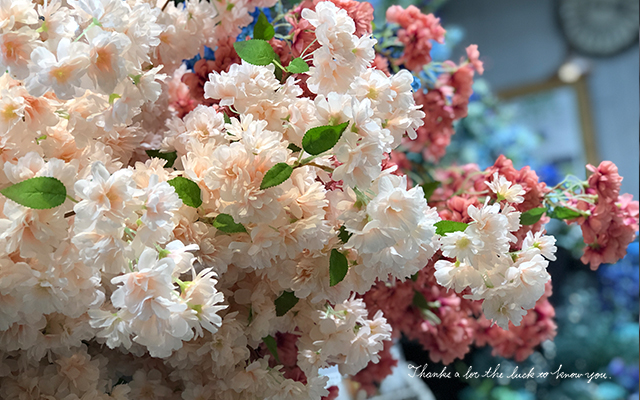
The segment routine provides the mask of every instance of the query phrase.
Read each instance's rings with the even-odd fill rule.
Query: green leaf
[[[348,270],[348,262],[346,256],[337,250],[333,248],[330,255],[330,286],[334,286],[342,281],[346,275]]]
[[[253,32],[253,39],[261,39],[267,41],[271,40],[275,34],[275,30],[273,26],[269,22],[265,14],[261,11],[254,27]]]
[[[565,220],[576,219],[574,218],[582,217],[584,214],[566,207],[560,206],[554,208],[551,213],[548,213],[549,216],[556,219]]]
[[[418,278],[419,274],[418,276],[418,272],[417,272],[411,276],[410,279],[414,282],[416,282]]]
[[[414,289],[414,296],[412,302],[413,305],[419,308],[424,309],[436,309],[440,307],[441,307],[441,303],[438,301],[431,302],[427,301],[423,294],[419,291]]]
[[[195,208],[199,207],[202,203],[201,194],[201,190],[198,184],[187,178],[180,176],[178,176],[166,182],[173,187],[178,195],[185,205]]]
[[[285,163],[276,163],[272,168],[267,171],[262,180],[260,187],[261,190],[276,186],[282,183],[288,179],[291,175],[293,171],[293,167]]]
[[[143,74],[139,74],[137,75],[129,75],[129,76],[134,84],[134,85],[138,85],[140,82],[142,75]]]
[[[108,98],[109,104],[113,104],[114,103],[116,99],[121,98],[121,96],[120,95],[116,93],[113,93],[109,95],[109,100]]]
[[[52,177],[35,177],[23,181],[8,187],[0,191],[4,196],[23,206],[33,209],[50,209],[58,206],[64,203],[67,195],[66,186],[59,180]]]
[[[521,214],[520,221],[520,225],[532,225],[538,222],[546,211],[546,207],[541,207],[537,208],[533,208]]]
[[[438,302],[428,302],[422,293],[414,289],[414,296],[412,302],[413,306],[419,308],[424,318],[436,325],[441,323],[440,318],[431,310],[439,308],[442,305]]]
[[[421,309],[428,309],[430,308],[428,303],[426,299],[422,293],[416,290],[414,290],[414,294],[412,302],[413,305]]]
[[[282,83],[283,75],[283,71],[280,67],[276,66],[274,73],[275,76],[278,81]],[[275,65],[275,62],[274,63]]]
[[[309,71],[309,67],[307,63],[301,58],[298,57],[293,59],[286,68],[287,72],[295,74],[308,72]]]
[[[287,148],[291,150],[293,153],[298,152],[302,149],[295,144],[294,143],[290,143]]]
[[[231,124],[231,120],[229,116],[224,111],[223,116],[225,124]]]
[[[353,188],[353,189],[356,195],[356,201],[353,206],[359,209],[366,206],[369,203],[371,199],[363,192],[356,187]]]
[[[223,232],[228,233],[247,233],[246,229],[241,223],[236,223],[231,215],[227,214],[220,214],[213,220],[212,224],[215,228]]]
[[[419,185],[423,188],[424,194],[424,198],[427,200],[431,197],[437,188],[441,185],[441,181],[435,181],[426,183]]]
[[[45,134],[44,134],[40,136],[35,139],[37,145],[39,145],[41,141],[46,140],[48,136]]]
[[[285,291],[282,295],[277,298],[274,303],[276,308],[276,315],[279,317],[284,315],[292,308],[296,305],[299,300],[294,293],[289,291]]]
[[[348,127],[349,121],[336,126],[329,125],[312,128],[306,132],[302,140],[303,149],[308,153],[312,155],[318,155],[332,148],[337,143],[345,129]]]
[[[246,41],[239,41],[234,43],[234,48],[241,59],[251,64],[264,66],[270,64],[277,56],[270,44],[267,41],[259,39],[254,39]]]
[[[350,238],[353,234],[347,231],[344,225],[339,228],[338,236],[342,243],[347,243]]]
[[[459,231],[463,231],[467,228],[468,224],[460,222],[443,220],[436,223],[435,222],[436,232],[437,235],[443,236],[447,233],[455,232]]]
[[[275,358],[276,362],[280,364],[280,362],[277,349],[277,344],[275,338],[274,338],[270,335],[267,336],[263,338],[263,340],[269,351],[273,356]]]
[[[432,311],[428,309],[421,309],[421,312],[423,316],[426,320],[430,322],[434,325],[438,325],[442,322],[440,318]]]
[[[159,150],[146,150],[146,154],[150,157],[154,158],[158,158],[166,160],[165,167],[166,168],[172,168],[177,158],[177,153],[176,151],[170,152],[162,152]]]

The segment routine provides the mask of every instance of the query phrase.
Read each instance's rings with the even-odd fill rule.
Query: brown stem
[[[68,212],[64,214],[64,218],[68,218],[75,215],[76,214],[75,211],[72,211]]]
[[[332,173],[334,172],[333,168],[316,164],[317,163],[310,162],[309,163],[303,164],[303,165],[315,167],[319,168],[327,172]]]

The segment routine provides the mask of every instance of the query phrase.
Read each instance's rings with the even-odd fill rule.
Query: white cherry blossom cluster
[[[344,374],[353,375],[366,366],[369,361],[377,362],[379,358],[376,354],[383,349],[382,339],[389,338],[391,327],[382,316],[382,312],[378,311],[372,320],[367,319],[367,312],[363,300],[352,298],[334,307],[327,305],[325,310],[317,310],[314,314],[304,316],[312,320],[299,320],[300,326],[310,326],[299,340],[299,346],[301,350],[298,355],[299,364],[305,373],[313,375],[317,372],[318,368],[327,367],[330,363],[339,365],[340,372]]]
[[[435,276],[438,283],[459,293],[468,287],[472,292],[465,297],[475,300],[483,300],[482,306],[484,314],[505,330],[510,322],[518,326],[527,310],[533,308],[536,302],[545,292],[545,283],[551,279],[547,269],[550,260],[555,260],[555,237],[542,234],[541,230],[533,234],[529,231],[523,242],[520,250],[513,251],[512,247],[518,242],[512,232],[519,230],[521,213],[515,210],[513,205],[522,203],[525,192],[520,185],[512,183],[496,172],[491,182],[487,182],[488,187],[496,194],[498,202],[491,204],[486,203],[480,208],[470,204],[467,211],[471,221],[463,229],[447,233],[439,238],[440,248],[444,256],[454,261],[440,260],[435,263]]]
[[[179,64],[207,45],[238,34],[255,8],[273,6],[273,1],[218,1],[188,0],[181,5],[129,0],[52,0],[37,5],[25,0],[0,0],[0,69],[8,71],[0,77],[0,291],[0,398],[113,399],[319,399],[329,393],[318,369],[337,364],[343,374],[354,374],[375,361],[392,331],[381,311],[370,317],[361,298],[378,280],[407,279],[424,267],[439,248],[457,262],[438,262],[438,282],[458,290],[471,285],[474,298],[484,299],[486,315],[501,323],[533,305],[546,278],[546,261],[555,249],[549,237],[537,235],[526,239],[522,252],[508,253],[520,216],[508,202],[520,202],[518,186],[496,179],[491,185],[503,202],[468,211],[474,220],[465,231],[440,237],[436,233],[439,214],[427,204],[422,187],[408,188],[407,178],[382,167],[384,156],[399,145],[405,133],[412,139],[425,114],[415,104],[411,91],[412,75],[406,71],[389,76],[372,67],[375,40],[368,35],[355,37],[354,21],[332,2],[321,2],[301,15],[315,27],[318,44],[309,72],[293,73],[281,80],[276,74],[276,61],[256,65],[244,60],[221,73],[213,72],[204,87],[205,97],[216,100],[216,106],[199,106],[181,119],[169,106],[167,75],[180,74]],[[284,333],[297,337],[294,358],[305,379],[292,379],[290,366],[281,365],[275,338]],[[304,96],[302,73],[313,98]],[[266,49],[267,41],[248,43]]]
[[[4,162],[23,156],[31,150],[52,157],[121,162],[126,165],[136,151],[152,148],[154,141],[160,141],[164,120],[172,115],[168,105],[167,76],[173,74],[183,60],[201,52],[204,45],[213,46],[219,38],[238,35],[240,27],[251,22],[250,13],[258,6],[272,6],[275,1],[238,1],[237,8],[229,1],[223,8],[203,0],[188,0],[177,6],[173,1],[113,0],[49,0],[33,3],[27,0],[1,0],[0,5],[0,71],[7,72],[0,79],[0,161]]]
[[[318,29],[367,44],[366,52],[347,51],[359,59],[352,84],[308,100],[293,76],[282,83],[274,76],[274,66],[233,65],[229,72],[212,76],[206,93],[238,113],[230,119],[214,107],[199,106],[182,120],[166,110],[164,75],[204,44],[236,31],[246,16],[229,17],[228,10],[250,10],[250,5],[227,6],[221,20],[207,2],[189,2],[181,6],[103,0],[58,2],[35,6],[25,2],[11,2],[2,26],[3,53],[2,150],[1,189],[42,178],[54,178],[63,186],[65,197],[58,206],[33,208],[2,196],[0,202],[0,298],[3,306],[0,315],[0,397],[49,396],[57,398],[140,398],[151,393],[157,398],[170,398],[179,392],[184,400],[214,393],[221,398],[319,398],[328,393],[317,369],[338,364],[343,372],[353,374],[377,358],[392,330],[380,312],[369,320],[363,301],[352,296],[366,292],[378,278],[411,276],[435,251],[433,223],[438,220],[419,188],[407,190],[407,180],[381,170],[382,157],[419,125],[422,114],[413,103],[409,75],[384,76],[371,68],[374,40],[352,36],[353,21],[331,3],[321,3],[317,10],[341,15],[346,27],[317,22]],[[307,376],[306,384],[286,377],[262,345],[280,331],[299,334],[299,364]],[[303,137],[312,127],[345,125],[339,141],[315,156],[306,152]],[[177,154],[173,169],[161,158],[137,162],[144,147]],[[289,178],[270,187],[262,187],[269,171],[283,163],[291,167]],[[320,65],[309,75],[317,77],[326,72]]]

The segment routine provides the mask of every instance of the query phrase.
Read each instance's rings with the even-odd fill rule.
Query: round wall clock
[[[610,56],[620,52],[633,45],[638,38],[639,30],[639,14],[640,8],[638,0],[559,0],[559,21],[565,36],[572,48],[581,53],[596,56]]]

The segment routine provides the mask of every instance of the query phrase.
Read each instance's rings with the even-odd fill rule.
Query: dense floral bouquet
[[[33,5],[29,0],[0,0],[0,83],[0,303],[0,397],[8,399],[317,399],[337,394],[318,370],[336,364],[344,375],[354,375],[379,359],[392,334],[392,322],[403,318],[432,327],[447,323],[440,308],[462,305],[486,315],[486,329],[516,327],[548,292],[548,260],[554,259],[554,238],[543,233],[544,214],[581,224],[588,248],[584,259],[594,265],[621,257],[637,228],[638,205],[627,196],[618,197],[620,178],[611,162],[599,165],[587,182],[567,181],[550,190],[528,168],[517,172],[503,157],[487,170],[440,171],[439,183],[411,184],[390,159],[403,160],[393,149],[412,144],[435,163],[444,153],[453,121],[465,115],[474,73],[483,71],[476,46],[469,46],[465,61],[430,64],[431,41],[443,41],[445,32],[434,15],[424,15],[416,8],[390,7],[378,41],[372,37],[373,7],[351,0],[307,1],[289,11],[269,0],[159,2],[108,0],[55,0]],[[380,305],[381,287],[387,287],[411,300]],[[428,295],[448,289],[458,292],[449,303],[431,301]],[[465,341],[441,332],[434,335],[457,349],[469,346]],[[205,47],[189,73],[183,62]]]

